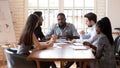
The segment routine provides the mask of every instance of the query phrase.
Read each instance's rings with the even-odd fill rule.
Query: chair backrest
[[[118,55],[120,55],[120,36],[117,36],[115,39],[115,50]]]
[[[6,55],[7,62],[8,68],[37,68],[36,65],[36,63],[32,61],[28,61],[26,60],[27,56],[23,55],[16,54],[17,50],[8,48],[4,50]]]

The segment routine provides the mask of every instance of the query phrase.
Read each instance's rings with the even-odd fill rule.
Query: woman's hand
[[[57,35],[52,35],[52,36],[50,40],[54,42],[56,41],[57,38],[58,40],[59,36]]]
[[[52,36],[51,39],[46,43],[51,47],[52,47],[57,38],[57,36]]]
[[[91,46],[92,44],[88,42],[83,42],[83,44],[87,46]]]
[[[54,40],[59,39],[60,36],[58,35],[52,35],[51,39],[52,37]]]
[[[96,51],[96,46],[92,45],[92,44],[86,41],[83,43],[83,44],[90,47],[91,48]]]

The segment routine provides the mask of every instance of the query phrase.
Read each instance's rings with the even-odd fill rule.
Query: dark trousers
[[[40,61],[40,68],[50,68],[52,62],[46,62]]]
[[[70,68],[70,66],[75,62],[68,62],[65,64],[65,68]],[[75,68],[80,68],[80,63],[78,62],[76,62],[77,67]]]
[[[51,62],[51,67],[53,68],[57,68],[56,64],[53,62]]]
[[[53,62],[45,62],[47,61],[43,62],[45,61],[40,61],[40,68],[50,68],[50,66],[53,68],[57,68],[55,63]],[[35,61],[35,63],[36,63],[36,62]]]

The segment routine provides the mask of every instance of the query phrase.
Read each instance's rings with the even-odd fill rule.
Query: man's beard
[[[59,24],[59,27],[62,28],[66,26],[66,24]]]
[[[92,27],[92,25],[88,25],[88,27]]]

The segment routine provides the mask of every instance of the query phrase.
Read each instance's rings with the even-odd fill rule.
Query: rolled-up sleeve
[[[55,24],[53,24],[49,29],[49,31],[44,35],[47,36],[52,36],[50,35],[54,34]]]

